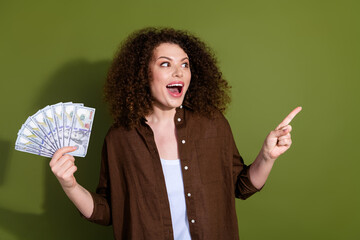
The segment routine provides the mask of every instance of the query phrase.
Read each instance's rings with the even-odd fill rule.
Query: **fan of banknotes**
[[[47,106],[28,118],[19,131],[15,145],[16,150],[51,158],[57,149],[67,146],[76,146],[78,150],[68,153],[74,156],[85,157],[87,151],[95,112],[95,108],[85,107],[83,104],[70,102],[62,103],[61,102],[50,106]]]

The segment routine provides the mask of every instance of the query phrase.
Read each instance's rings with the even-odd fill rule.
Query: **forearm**
[[[90,192],[80,185],[76,184],[73,188],[67,189],[68,188],[63,188],[65,193],[82,214],[87,218],[88,218],[92,215],[94,208],[94,202]]]
[[[83,215],[88,218],[92,215],[94,207],[94,203],[91,194],[87,190],[77,183],[77,182],[73,174],[77,171],[77,167],[75,165],[75,158],[67,153],[71,152],[77,149],[77,147],[70,146],[64,147],[56,151],[51,160],[49,164],[52,171],[58,180],[65,193]]]
[[[251,165],[249,170],[250,172],[250,178],[251,182],[257,189],[261,189],[264,185],[270,173],[272,168],[275,161],[275,159],[266,159],[263,154],[261,150],[260,152],[255,160]]]

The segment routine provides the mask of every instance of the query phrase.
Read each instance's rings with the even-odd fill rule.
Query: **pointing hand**
[[[270,133],[266,138],[263,145],[262,150],[263,155],[265,159],[270,160],[274,160],[278,158],[278,157],[289,149],[292,143],[291,138],[290,131],[291,133],[292,128],[289,124],[292,120],[302,109],[301,107],[297,107],[272,131]]]

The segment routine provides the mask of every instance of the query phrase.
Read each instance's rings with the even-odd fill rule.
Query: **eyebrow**
[[[157,60],[161,58],[164,58],[169,60],[172,61],[172,59],[168,57],[164,56],[160,56]],[[188,59],[190,58],[186,57],[180,60],[182,61],[186,59],[190,60]]]

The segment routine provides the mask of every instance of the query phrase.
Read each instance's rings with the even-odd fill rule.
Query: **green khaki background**
[[[0,79],[1,83],[0,154],[0,240],[75,239],[112,239],[112,229],[90,223],[80,218],[79,213],[65,195],[49,167],[49,159],[15,151],[14,145],[18,131],[27,118],[41,108],[62,101],[80,102],[97,109],[87,158],[77,158],[78,171],[76,175],[78,181],[89,190],[94,190],[98,182],[101,146],[111,121],[106,105],[102,101],[102,87],[110,62],[120,42],[133,31],[148,26],[167,26],[188,30],[207,42],[217,55],[223,74],[232,86],[232,103],[226,115],[230,123],[240,152],[248,165],[254,160],[266,136],[295,106],[302,106],[303,110],[293,121],[293,144],[290,150],[278,159],[263,190],[246,201],[235,200],[241,240],[272,239],[360,239],[359,133],[360,39],[360,1],[319,1],[314,0],[292,1],[159,1],[132,1],[128,0],[108,1],[29,1],[0,1]]]

